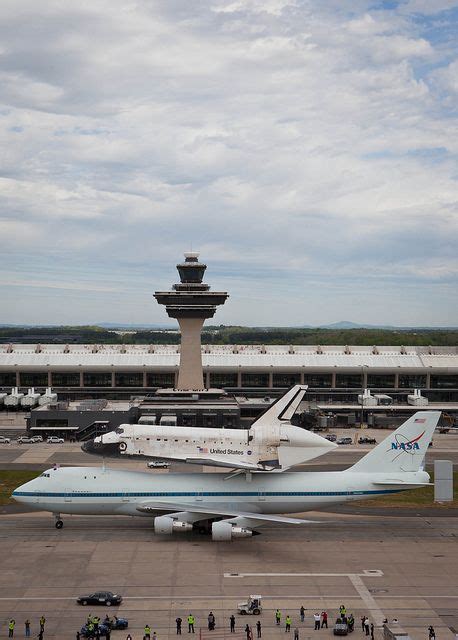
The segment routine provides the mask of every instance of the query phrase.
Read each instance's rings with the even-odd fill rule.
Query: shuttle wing
[[[186,463],[195,464],[205,465],[228,468],[234,469],[238,469],[250,471],[269,471],[274,469],[275,467],[271,466],[257,465],[234,460],[233,461],[229,460],[226,461],[218,459],[206,458],[187,458],[184,460]]]
[[[269,514],[265,514],[250,512],[221,508],[206,507],[202,505],[180,503],[152,502],[148,501],[137,506],[138,511],[147,513],[150,512],[155,513],[159,511],[174,512],[185,512],[198,514],[202,514],[202,520],[207,516],[211,516],[216,517],[220,516],[227,517],[245,517],[253,520],[274,522],[299,525],[313,523],[317,521],[312,521]]]

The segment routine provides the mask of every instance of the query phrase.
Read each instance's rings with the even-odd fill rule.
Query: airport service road
[[[0,516],[0,543],[2,551],[2,569],[0,573],[0,635],[6,635],[7,620],[14,615],[21,638],[25,618],[30,616],[36,636],[38,618],[42,613],[47,617],[46,638],[74,638],[76,629],[90,611],[74,603],[77,596],[98,589],[109,589],[122,594],[125,600],[119,610],[102,606],[98,611],[102,618],[107,611],[127,616],[134,640],[142,637],[144,623],[150,623],[160,640],[175,637],[174,619],[179,614],[184,620],[191,611],[197,618],[196,630],[205,625],[210,609],[215,613],[218,627],[228,631],[228,617],[248,594],[261,594],[264,598],[264,610],[261,616],[263,635],[267,640],[284,638],[284,626],[279,629],[274,624],[275,607],[293,616],[293,628],[298,624],[301,640],[312,638],[331,638],[333,630],[313,632],[312,613],[326,609],[332,622],[339,604],[344,603],[356,618],[354,638],[364,638],[358,624],[361,614],[368,614],[371,620],[396,617],[413,640],[425,640],[427,626],[433,623],[439,640],[452,640],[451,627],[458,628],[458,556],[457,552],[458,520],[453,518],[352,517],[329,514],[306,514],[326,522],[301,528],[269,525],[263,528],[263,535],[230,543],[214,543],[208,538],[195,534],[171,537],[154,537],[150,519],[65,517],[64,530],[56,531],[51,515],[39,513]],[[307,608],[305,625],[300,624],[298,614],[301,603]],[[256,619],[237,616],[237,625],[240,631],[247,621],[254,624]],[[126,632],[115,632],[113,638],[125,639]],[[225,635],[216,633],[206,637],[221,638]],[[382,640],[381,631],[377,629],[376,638]]]

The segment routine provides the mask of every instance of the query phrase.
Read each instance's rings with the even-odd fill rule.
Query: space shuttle
[[[307,389],[307,385],[296,385],[274,403],[251,425],[250,429],[223,429],[135,424],[123,424],[113,431],[83,443],[82,448],[85,452],[107,457],[121,456],[163,460],[228,468],[236,470],[255,471],[283,471],[318,457],[335,448],[335,444],[316,434],[291,424],[291,419],[303,398]]]

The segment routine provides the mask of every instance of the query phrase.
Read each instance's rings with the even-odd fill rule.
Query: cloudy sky
[[[229,290],[230,298],[214,322],[254,325],[292,325],[328,323],[344,319],[375,324],[422,325],[458,325],[458,135],[458,0],[77,0],[2,0],[0,7],[0,323],[164,323],[168,317],[151,296],[155,289],[169,288],[177,279],[175,265],[187,249],[199,250],[208,267],[206,280],[216,289]]]

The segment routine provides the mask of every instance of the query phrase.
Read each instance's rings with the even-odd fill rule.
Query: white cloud
[[[452,111],[456,95],[456,50],[436,37],[443,24],[422,23],[418,15],[429,11],[420,0],[403,3],[396,9],[374,8],[368,0],[354,1],[351,13],[335,0],[322,3],[279,0],[209,1],[194,3],[139,2],[128,4],[98,0],[71,5],[52,0],[42,2],[5,0],[0,6],[0,101],[0,216],[0,249],[9,268],[17,264],[7,281],[22,282],[24,262],[33,275],[36,248],[51,289],[62,282],[53,269],[83,265],[73,290],[83,291],[88,274],[106,296],[92,310],[100,321],[106,309],[116,321],[119,305],[109,306],[106,273],[127,269],[133,291],[141,294],[175,280],[173,264],[192,242],[208,263],[210,284],[239,287],[242,302],[230,291],[239,322],[281,323],[283,305],[307,324],[310,305],[324,315],[318,296],[333,297],[339,285],[348,295],[329,321],[352,316],[355,295],[368,295],[364,287],[353,288],[358,273],[376,276],[388,323],[407,317],[410,307],[390,305],[393,279],[401,286],[444,285],[442,304],[436,301],[434,313],[443,314],[442,325],[454,307],[446,287],[457,276],[451,260],[456,244],[456,183],[457,120]],[[249,308],[242,294],[264,282],[267,297],[269,277],[277,300],[269,312]],[[144,300],[132,309],[146,323],[154,310]],[[303,296],[291,296],[308,274],[313,278]],[[235,318],[229,307],[220,316]],[[423,313],[433,319],[425,299]]]

